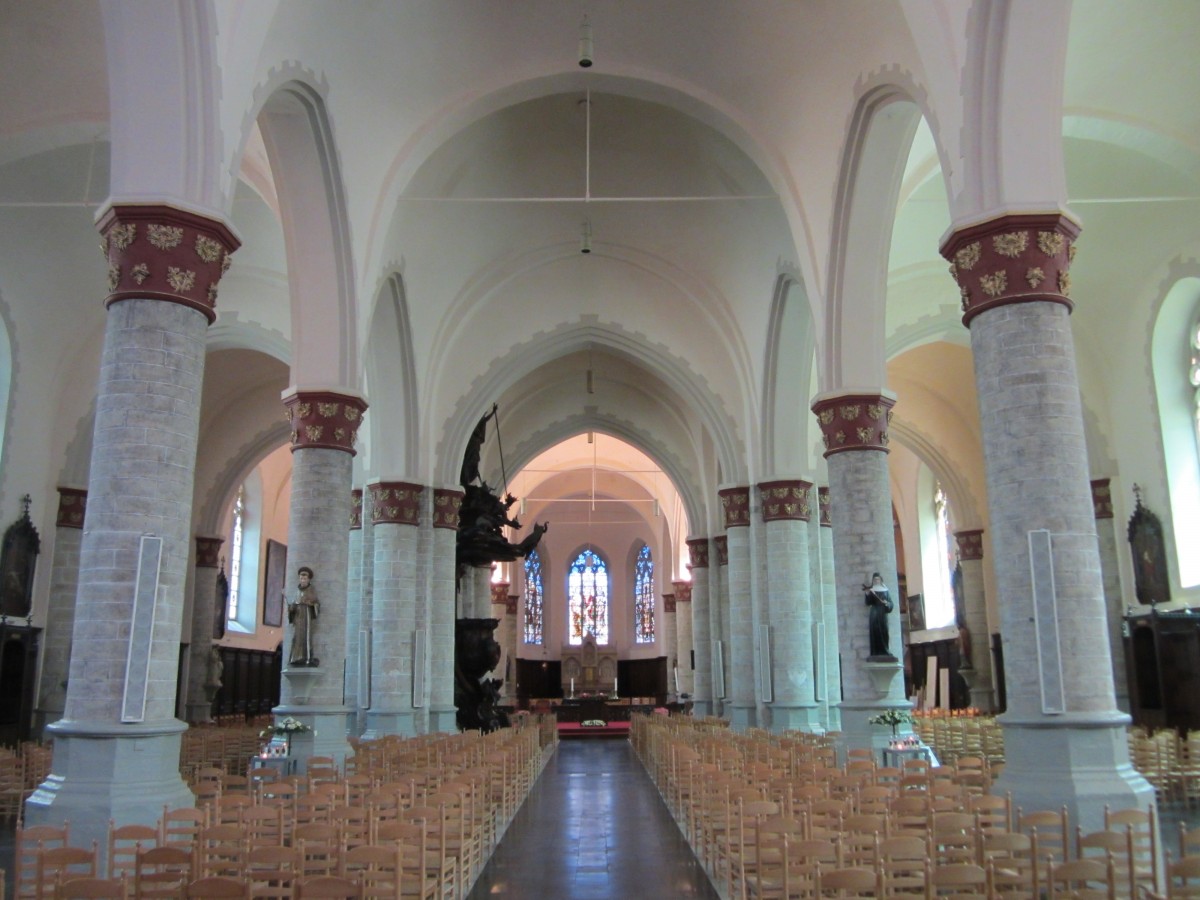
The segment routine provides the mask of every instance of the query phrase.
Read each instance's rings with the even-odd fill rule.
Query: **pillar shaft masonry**
[[[435,488],[432,524],[430,659],[430,707],[429,728],[431,732],[454,732],[456,728],[456,709],[454,703],[454,667],[456,600],[456,543],[462,492],[455,489]]]
[[[693,682],[693,710],[696,715],[703,716],[713,714],[711,634],[708,604],[708,588],[710,576],[709,564],[709,543],[707,537],[687,540],[691,562],[691,643],[694,659]]]
[[[220,550],[224,539],[217,537],[197,537],[195,538],[196,558],[193,580],[193,608],[188,673],[186,719],[193,725],[212,721],[211,711],[212,703],[223,679],[214,681],[213,676],[218,675],[209,657],[216,646],[213,641],[216,621],[215,595],[220,568]],[[227,614],[223,608],[221,615]]]
[[[53,557],[51,564],[51,580],[44,641],[36,727],[40,730],[61,718],[65,707],[76,598],[79,581],[80,552],[86,508],[86,489],[60,487]]]
[[[965,631],[960,627],[960,672],[970,688],[971,705],[985,712],[991,712],[995,705],[990,633],[987,616],[983,564],[983,530],[966,530],[955,533],[961,571],[965,619]]]
[[[1124,607],[1120,582],[1118,552],[1118,538],[1112,503],[1110,479],[1091,480],[1091,485],[1105,602],[1108,613],[1108,622],[1111,658],[1113,670],[1114,694],[1117,707],[1126,713],[1131,709],[1129,694],[1123,635]]]
[[[685,694],[694,702],[695,694],[695,672],[693,664],[694,650],[692,634],[693,618],[691,611],[691,602],[693,582],[675,581],[673,585],[676,603],[676,629],[677,651],[679,663],[679,689],[681,694]]]

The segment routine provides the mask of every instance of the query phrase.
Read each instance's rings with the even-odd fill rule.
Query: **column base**
[[[62,719],[63,715],[63,709],[46,708],[35,710],[33,726],[34,732],[43,739],[50,737],[49,733],[46,730],[50,725]]]
[[[370,740],[389,735],[396,735],[408,738],[416,736],[417,732],[415,716],[413,711],[379,710],[373,708],[367,712],[367,728],[363,735],[363,740]]]
[[[780,733],[791,730],[813,733],[824,733],[826,729],[821,720],[821,709],[815,704],[796,704],[792,705],[773,703],[769,705],[771,719],[770,729],[774,733]]]
[[[281,705],[271,711],[276,716],[291,716],[309,727],[312,731],[295,733],[291,739],[291,755],[297,759],[297,774],[304,774],[307,770],[307,759],[312,756],[330,756],[340,765],[352,751],[347,739],[348,730],[354,711],[349,707],[338,705],[320,706]]]
[[[457,733],[458,729],[456,720],[457,710],[453,707],[447,708],[431,709],[429,713],[428,733]]]
[[[743,732],[751,728],[757,727],[757,707],[752,705],[748,706],[733,704],[727,706],[727,710],[731,728],[736,731]]]
[[[110,818],[119,825],[136,824],[155,826],[165,806],[176,808],[194,806],[195,798],[180,775],[181,734],[188,728],[182,721],[171,720],[129,725],[62,720],[48,726],[45,733],[55,741],[50,775],[25,802],[24,819],[25,826],[70,824],[73,845],[86,847],[94,840],[104,849]]]
[[[1080,825],[1085,833],[1103,829],[1104,805],[1114,809],[1148,809],[1155,799],[1153,787],[1131,766],[1125,729],[1131,720],[1124,714],[1113,712],[1096,714],[1072,713],[1050,717],[1024,717],[1005,715],[998,719],[1004,730],[1006,766],[992,789],[998,795],[1011,791],[1014,806],[1029,812],[1036,810],[1055,810],[1066,804],[1072,824]]]

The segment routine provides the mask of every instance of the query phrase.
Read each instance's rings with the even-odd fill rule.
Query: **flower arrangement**
[[[893,708],[889,708],[867,720],[868,724],[879,725],[889,725],[894,735],[898,726],[902,724],[908,724],[914,721],[912,716],[909,712],[902,710]]]
[[[297,733],[308,732],[312,730],[308,725],[292,717],[288,716],[276,722],[261,732],[259,738],[268,739],[277,736],[290,736]]]
[[[581,722],[581,727],[588,728],[604,728],[608,724],[602,720],[590,719],[592,720],[585,720]]]

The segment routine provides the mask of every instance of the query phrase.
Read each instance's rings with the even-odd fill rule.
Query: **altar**
[[[618,693],[618,656],[615,649],[598,647],[594,636],[588,635],[580,645],[564,645],[561,650],[561,685],[564,697],[587,695]]]

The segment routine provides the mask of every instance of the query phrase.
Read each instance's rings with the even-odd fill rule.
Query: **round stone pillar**
[[[821,634],[824,653],[823,679],[825,687],[824,702],[827,717],[826,728],[830,731],[840,731],[842,690],[836,585],[834,565],[833,534],[829,487],[818,487],[818,516],[816,522],[810,524],[810,543],[814,568],[813,581],[814,591],[819,584]]]
[[[869,724],[867,720],[887,708],[908,709],[901,669],[902,643],[891,495],[888,468],[888,427],[895,398],[888,393],[822,394],[813,404],[825,443],[830,487],[842,684],[841,721],[845,747],[883,747],[891,736],[890,727]],[[869,611],[864,595],[874,573],[879,573],[891,593],[892,609],[886,614],[889,653],[872,656],[869,633]]]
[[[691,646],[694,658],[693,675],[693,710],[695,715],[705,716],[714,714],[712,683],[711,631],[708,604],[710,575],[709,564],[709,543],[707,538],[687,539],[690,558],[691,580]]]
[[[694,700],[695,688],[693,659],[695,654],[692,637],[692,615],[691,610],[692,582],[686,581],[672,581],[676,606],[676,648],[679,676],[679,694],[686,694],[689,700]]]
[[[430,588],[430,702],[429,731],[450,733],[457,730],[454,697],[454,670],[456,599],[456,545],[459,514],[463,493],[455,489],[435,488],[432,522],[432,548]]]
[[[373,561],[372,664],[372,695],[364,738],[372,739],[388,735],[415,736],[413,692],[414,686],[414,650],[417,640],[417,546],[423,486],[397,481],[380,481],[367,485],[371,496],[374,543]]]
[[[80,552],[86,506],[87,490],[59,486],[59,500],[53,556],[51,564],[51,581],[42,655],[42,665],[37,713],[36,727],[39,731],[62,717],[65,705],[76,599],[79,581]]]
[[[493,569],[492,564],[472,567],[470,574],[473,579],[472,597],[473,607],[471,618],[485,619],[492,618],[492,583]]]
[[[988,626],[983,567],[984,550],[982,530],[963,530],[955,533],[961,571],[965,621],[965,631],[960,627],[959,647],[960,653],[960,673],[970,688],[971,705],[985,712],[991,712],[995,706],[990,630]]]
[[[1115,522],[1110,479],[1091,480],[1093,505],[1097,534],[1105,604],[1107,611],[1111,658],[1112,662],[1115,702],[1118,708],[1126,712],[1130,711],[1129,684],[1123,636],[1124,618],[1124,607],[1119,575],[1118,538]]]
[[[756,685],[755,622],[751,605],[749,528],[750,520],[750,490],[748,486],[726,488],[718,491],[722,506],[728,546],[728,601],[731,625],[728,677],[725,694],[733,700],[729,718],[734,729],[743,730],[757,725],[757,694]]]
[[[55,742],[51,776],[26,802],[25,825],[71,823],[74,842],[103,841],[110,817],[118,824],[153,824],[165,805],[186,806],[194,801],[179,773],[180,735],[186,726],[175,717],[179,650],[190,543],[190,523],[207,326],[214,320],[217,285],[239,241],[223,222],[169,206],[112,205],[98,219],[108,261],[107,309],[89,474],[87,524],[80,546],[79,593],[75,609],[69,679],[63,718],[46,729]]]
[[[710,657],[713,704],[712,714],[731,719],[733,705],[732,682],[732,628],[731,624],[728,535],[719,535],[712,538],[708,585],[709,620],[711,652]]]
[[[283,398],[292,431],[292,474],[286,597],[291,601],[298,597],[298,570],[304,566],[314,571],[312,582],[321,600],[320,614],[312,627],[312,653],[319,661],[319,665],[299,667],[290,662],[295,626],[289,623],[285,629],[283,677],[278,715],[295,717],[313,729],[293,736],[292,753],[302,761],[313,755],[332,756],[340,761],[350,751],[346,738],[354,711],[344,704],[343,694],[346,636],[346,607],[349,548],[347,524],[351,517],[353,445],[367,402],[359,395],[342,390],[289,390]]]
[[[941,247],[961,290],[965,324],[970,329],[985,457],[991,539],[1003,644],[1008,712],[1001,719],[1005,729],[1006,767],[995,789],[1012,792],[1015,803],[1028,809],[1065,806],[1086,831],[1101,827],[1103,807],[1145,807],[1154,798],[1149,784],[1130,766],[1125,731],[1130,718],[1116,709],[1107,622],[1070,321],[1069,266],[1079,226],[1063,214],[1008,215],[955,231]]]
[[[806,731],[823,730],[814,689],[814,667],[813,596],[810,579],[810,540],[809,529],[811,484],[799,479],[767,481],[758,485],[766,539],[768,612],[772,674],[771,729],[777,732],[794,729]]]
[[[660,633],[661,646],[667,662],[667,693],[677,693],[681,690],[680,684],[681,678],[679,667],[676,615],[677,604],[674,593],[664,593],[662,597],[662,609]]]
[[[221,685],[210,679],[210,657],[213,647],[216,617],[215,596],[221,561],[220,554],[223,538],[195,536],[196,557],[193,578],[193,601],[186,704],[186,718],[191,725],[212,722],[212,704]]]
[[[363,490],[355,489],[351,491],[351,508],[349,526],[347,589],[346,635],[345,655],[346,659],[345,702],[355,712],[350,732],[356,736],[361,733],[357,719],[357,713],[360,707],[360,631],[362,627],[363,545],[362,517],[363,513]]]

